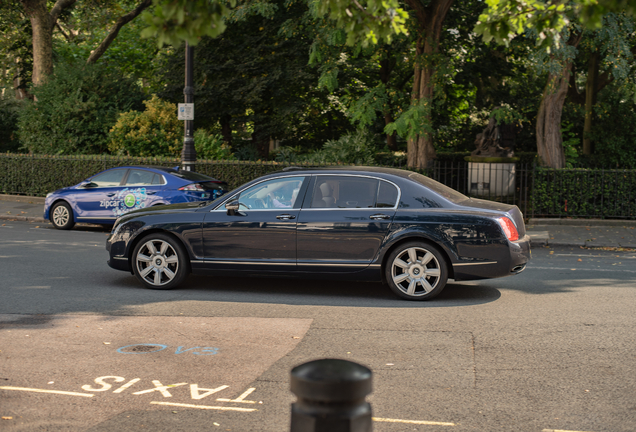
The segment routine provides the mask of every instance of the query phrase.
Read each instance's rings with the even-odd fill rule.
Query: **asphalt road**
[[[375,431],[636,431],[636,312],[636,253],[564,248],[533,248],[533,260],[522,275],[501,279],[450,284],[436,300],[422,303],[399,300],[380,284],[281,279],[190,276],[182,290],[156,291],[143,289],[133,276],[107,267],[106,232],[84,227],[67,232],[57,231],[44,224],[2,221],[0,231],[0,431],[103,431],[144,430],[287,431],[292,395],[289,391],[289,371],[294,365],[322,357],[346,358],[366,365],[374,371],[373,413]]]

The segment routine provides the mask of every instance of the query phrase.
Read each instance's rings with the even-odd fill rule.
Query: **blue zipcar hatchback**
[[[389,168],[367,167],[290,168],[258,178],[209,203],[191,203],[142,209],[124,215],[117,220],[107,241],[110,267],[133,273],[142,284],[151,289],[171,289],[181,284],[189,273],[266,276],[280,276],[385,281],[397,296],[410,300],[432,299],[442,291],[448,279],[469,280],[502,277],[521,273],[530,259],[530,239],[526,232],[522,213],[517,206],[470,198],[418,173]]]
[[[44,208],[44,219],[50,219],[55,228],[67,230],[72,228],[76,222],[82,222],[106,225],[113,225],[118,217],[130,211],[154,206],[201,201],[212,201],[226,193],[229,189],[227,183],[199,173],[180,170],[176,168],[133,166],[126,166],[109,169],[101,172],[76,185],[60,189],[47,195]]]

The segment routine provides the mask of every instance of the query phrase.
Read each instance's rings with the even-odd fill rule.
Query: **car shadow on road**
[[[441,294],[431,301],[409,301],[400,299],[391,292],[387,285],[370,282],[348,282],[328,280],[247,277],[237,278],[191,275],[177,292],[181,300],[200,300],[247,303],[262,303],[296,305],[309,305],[359,307],[381,307],[404,308],[471,306],[496,301],[500,296],[500,292],[496,289],[487,286],[469,285],[461,283],[449,282]]]

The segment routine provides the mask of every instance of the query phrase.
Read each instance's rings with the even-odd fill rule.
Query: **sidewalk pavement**
[[[552,246],[625,248],[636,249],[636,220],[609,220],[587,219],[530,219],[526,225],[526,229],[531,238],[532,247]],[[26,221],[42,223],[50,223],[43,218],[44,197],[37,197],[17,196],[0,194],[0,220],[19,221]]]

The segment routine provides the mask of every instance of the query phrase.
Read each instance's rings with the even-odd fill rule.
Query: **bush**
[[[0,152],[14,152],[18,150],[20,146],[17,134],[18,127],[17,123],[20,110],[23,104],[23,101],[19,101],[13,98],[5,98],[0,95]]]
[[[113,154],[130,156],[153,157],[179,157],[183,146],[183,122],[177,119],[177,108],[175,104],[163,100],[154,95],[151,99],[143,102],[147,106],[144,112],[132,111],[120,114],[119,118],[110,131],[110,140],[108,147]]]
[[[218,134],[210,134],[203,129],[197,129],[194,134],[195,148],[198,159],[215,160],[232,160],[236,158],[233,155],[229,146],[223,142],[223,137]]]
[[[311,154],[304,157],[299,157],[298,160],[316,164],[331,164],[338,163],[342,164],[371,165],[375,165],[375,156],[377,149],[372,138],[365,131],[357,131],[356,133],[344,135],[337,140],[330,140],[325,143],[321,149]]]
[[[636,218],[636,170],[569,169],[551,169],[537,167],[534,176],[534,186],[532,195],[534,215],[540,216],[585,217],[593,217]]]
[[[143,93],[133,81],[107,72],[98,66],[90,65],[79,66],[59,64],[47,82],[31,89],[38,102],[28,102],[20,113],[18,123],[20,141],[23,147],[34,153],[43,154],[99,154],[107,151],[108,132],[115,123],[120,112],[140,107],[143,99]]]

